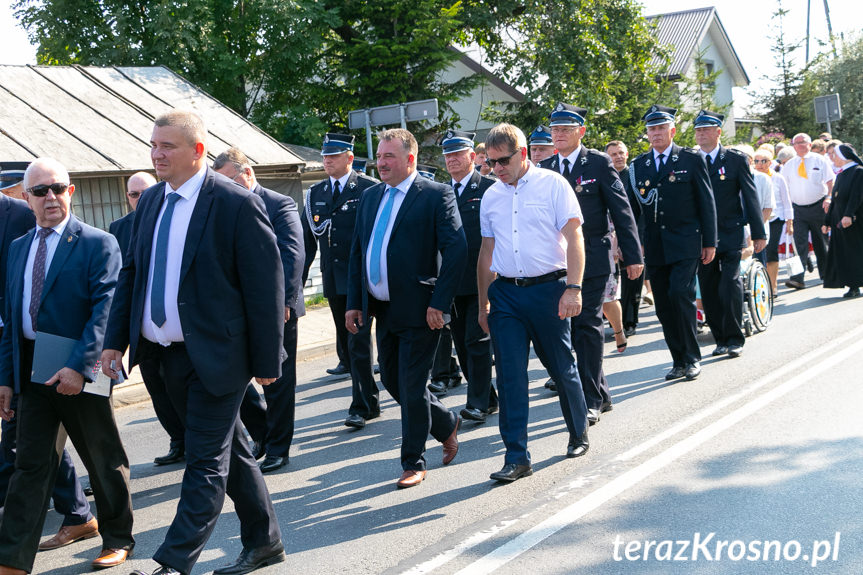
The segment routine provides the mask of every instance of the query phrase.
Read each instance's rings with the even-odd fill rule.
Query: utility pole
[[[828,29],[828,33],[834,57],[834,58],[838,58],[835,40],[833,33],[829,9],[828,0],[823,0]]]
[[[810,33],[811,11],[811,0],[807,0],[807,12],[806,35],[805,58],[805,63],[807,66],[809,62],[810,48]]]

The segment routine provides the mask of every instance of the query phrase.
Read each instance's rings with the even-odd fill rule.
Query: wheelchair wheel
[[[773,312],[773,306],[772,291],[769,277],[763,265],[758,260],[753,260],[746,274],[744,289],[747,309],[751,326],[754,332],[762,332],[768,327],[772,320]]]

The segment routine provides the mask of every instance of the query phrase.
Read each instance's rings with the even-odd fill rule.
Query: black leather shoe
[[[609,412],[613,410],[613,405],[610,400],[602,403],[600,408],[600,412],[603,413]]]
[[[798,290],[801,290],[805,288],[805,284],[802,282],[796,280],[792,280],[790,279],[785,281],[785,286],[791,288]]]
[[[185,457],[184,448],[182,447],[171,447],[166,455],[157,457],[153,461],[154,465],[159,466],[167,465],[183,461]]]
[[[850,299],[858,297],[861,295],[859,288],[849,288],[849,290],[842,296],[843,298]]]
[[[701,371],[701,367],[699,362],[693,362],[695,363],[688,364],[685,368],[685,379],[690,381],[696,379],[700,375]]]
[[[138,570],[131,572],[130,575],[185,575],[180,572],[170,567],[165,566],[161,566],[154,571],[150,573]]]
[[[432,380],[428,385],[428,390],[436,395],[441,396],[446,395],[447,391],[446,390],[447,384],[447,380]]]
[[[252,454],[255,460],[259,460],[265,456],[266,452],[265,447],[263,442],[259,441],[253,441],[250,447],[251,447]]]
[[[461,385],[462,379],[461,375],[457,375],[455,376],[450,378],[448,382],[449,387],[455,388],[456,387],[460,385]]]
[[[549,378],[546,382],[545,384],[545,388],[551,390],[549,391],[555,392],[557,391],[556,386],[556,384],[553,378]]]
[[[93,489],[92,487],[88,485],[89,486],[83,487],[83,492],[86,497],[94,496],[93,495]]]
[[[340,362],[335,368],[330,368],[326,369],[326,372],[331,375],[337,375],[337,376],[350,374],[350,369],[346,366]]]
[[[599,422],[600,418],[600,410],[593,408],[588,408],[587,413],[587,418],[589,425],[593,425]]]
[[[285,561],[286,558],[282,541],[278,541],[270,545],[249,549],[244,548],[237,559],[233,564],[212,571],[214,575],[241,575],[250,573],[262,567],[276,564]]]
[[[522,465],[511,463],[509,464],[505,464],[500,471],[490,474],[490,479],[501,482],[512,482],[522,477],[526,477],[532,475],[532,467],[529,465]]]
[[[494,405],[489,405],[489,408],[485,411],[486,415],[491,415],[499,411],[499,404],[492,404]]]
[[[728,347],[728,353],[729,357],[733,358],[737,358],[742,354],[743,350],[743,346],[733,345]]]
[[[665,377],[666,380],[670,380],[679,379],[685,376],[685,368],[681,366],[676,366],[666,374]]]
[[[566,455],[567,458],[573,458],[582,456],[586,454],[589,448],[588,433],[586,428],[581,437],[571,435],[568,443]]]
[[[624,336],[628,338],[636,334],[636,326],[630,326],[624,328]]]
[[[730,349],[726,346],[722,345],[717,345],[717,346],[712,352],[712,356],[720,356],[728,354],[729,350]]]
[[[350,427],[357,429],[361,429],[365,427],[366,423],[365,419],[359,415],[355,414],[349,414],[344,423],[345,426]]]
[[[289,461],[289,457],[283,457],[271,455],[267,455],[260,465],[261,472],[266,473],[277,470],[287,465]]]
[[[486,420],[487,414],[486,412],[475,408],[465,408],[460,411],[460,415],[463,419],[480,422],[484,422]]]

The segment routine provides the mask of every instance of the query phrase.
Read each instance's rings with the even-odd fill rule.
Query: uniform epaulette
[[[749,157],[743,152],[734,148],[723,148],[728,152],[733,153],[740,156],[741,157],[745,158]]]

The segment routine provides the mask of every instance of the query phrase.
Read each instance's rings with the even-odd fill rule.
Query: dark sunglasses
[[[135,199],[141,196],[142,192],[140,191],[130,191],[126,193],[129,198]]]
[[[495,165],[499,163],[500,165],[505,167],[508,166],[511,160],[516,154],[520,152],[522,148],[518,147],[513,153],[507,156],[496,159],[488,158],[485,161],[485,163],[489,168],[494,169]]]
[[[64,183],[54,183],[49,185],[41,185],[26,189],[27,193],[37,197],[43,197],[47,195],[50,189],[55,195],[60,195],[66,192],[69,185]]]

